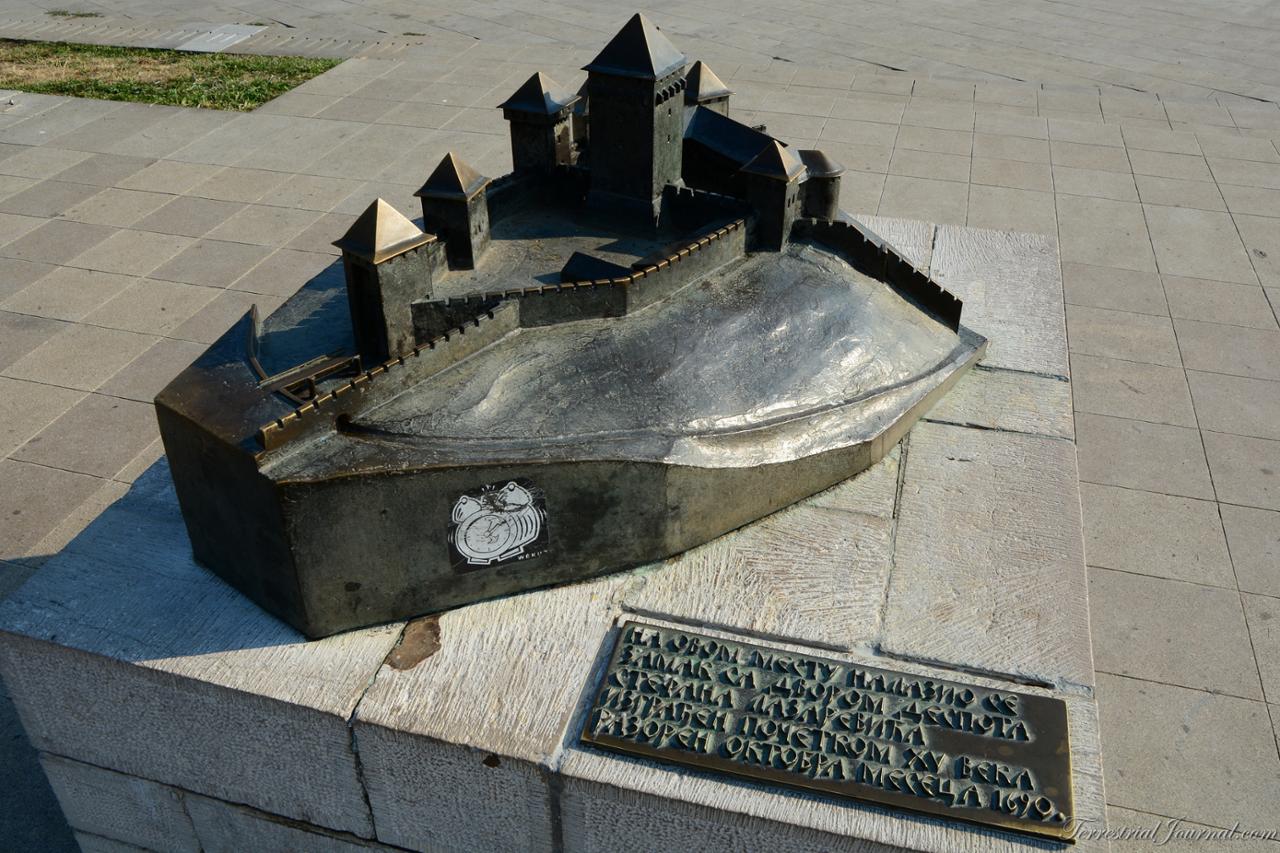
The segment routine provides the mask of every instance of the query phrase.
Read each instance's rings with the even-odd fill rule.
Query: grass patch
[[[335,66],[341,60],[225,54],[189,53],[176,51],[43,42],[0,41],[0,88],[47,94],[240,111],[249,111]]]

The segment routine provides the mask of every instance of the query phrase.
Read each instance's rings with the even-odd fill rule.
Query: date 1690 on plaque
[[[931,814],[1067,840],[1072,824],[1071,769],[1066,705],[1061,699],[940,680],[715,638],[680,630],[625,622],[583,735],[584,741],[604,748]]]

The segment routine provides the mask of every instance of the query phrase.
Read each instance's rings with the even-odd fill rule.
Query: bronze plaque
[[[694,632],[627,622],[622,629],[582,738],[584,742],[618,751],[1011,830],[1069,840],[1073,813],[1067,708],[1060,699],[941,680],[705,636]]]

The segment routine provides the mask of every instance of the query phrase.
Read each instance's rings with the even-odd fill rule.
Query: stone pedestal
[[[306,642],[194,563],[165,466],[161,462],[0,608],[0,673],[85,850],[411,850],[1008,851],[1058,847],[1030,837],[608,753],[581,744],[578,737],[621,620],[635,619],[917,674],[1061,697],[1068,705],[1076,816],[1097,829],[1105,818],[1061,287],[1056,246],[1044,237],[868,218],[867,222],[965,301],[964,323],[991,339],[987,356],[880,465],[846,483],[667,562],[590,582],[490,601],[418,620]]]

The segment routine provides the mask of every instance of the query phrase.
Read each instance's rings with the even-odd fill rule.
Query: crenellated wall
[[[504,304],[474,316],[468,321],[416,347],[404,355],[387,361],[361,373],[340,386],[319,395],[304,405],[260,428],[258,436],[263,449],[269,451],[300,438],[332,429],[339,418],[385,400],[496,341],[517,328],[519,324],[519,310],[516,304]]]
[[[744,218],[750,215],[750,206],[744,199],[693,187],[669,185],[664,189],[663,204],[663,214],[678,229],[692,230],[704,224],[727,218],[734,219]]]
[[[792,232],[792,239],[811,238],[837,251],[851,264],[862,272],[886,282],[907,299],[911,300],[953,330],[958,330],[962,309],[962,302],[905,259],[883,240],[849,222],[802,219],[795,222]]]
[[[671,252],[660,260],[622,277],[544,285],[415,304],[415,322],[422,329],[444,328],[459,316],[471,316],[498,302],[516,300],[520,305],[520,325],[527,327],[552,324],[586,318],[619,317],[660,299],[745,252],[745,219],[736,219]]]
[[[301,438],[332,429],[339,418],[372,405],[371,392],[384,400],[493,342],[518,327],[545,325],[593,317],[617,317],[650,304],[745,253],[745,221],[735,220],[681,247],[660,261],[618,278],[565,283],[415,304],[415,327],[436,332],[403,356],[381,363],[260,428],[257,438],[267,452]]]

